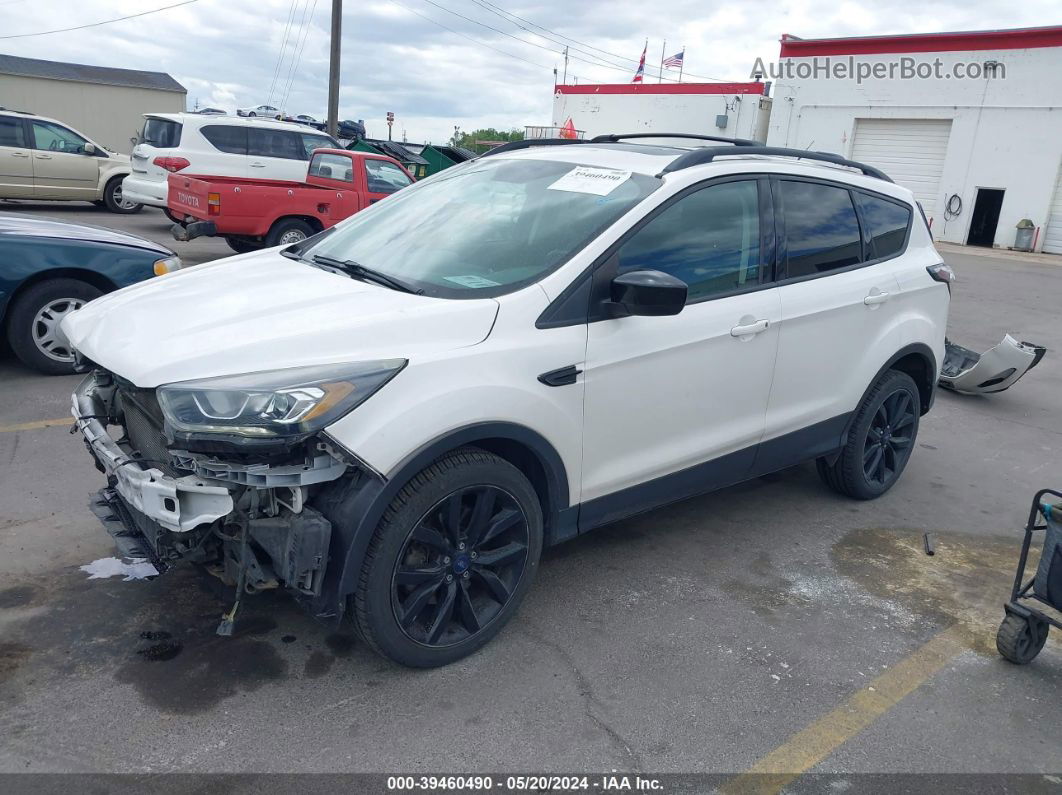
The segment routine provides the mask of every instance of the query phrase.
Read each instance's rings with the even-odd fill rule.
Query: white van
[[[145,114],[145,123],[131,156],[131,174],[123,181],[123,193],[128,200],[167,209],[168,173],[180,171],[186,174],[299,181],[305,177],[309,157],[313,150],[324,147],[342,148],[338,142],[324,134],[293,123],[184,113]]]

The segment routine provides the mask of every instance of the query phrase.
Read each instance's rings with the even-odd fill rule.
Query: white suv
[[[337,622],[347,609],[370,647],[407,666],[435,666],[458,659],[486,643],[510,618],[531,584],[543,547],[639,512],[813,459],[827,485],[858,500],[878,497],[896,482],[914,449],[920,416],[931,407],[943,351],[952,273],[942,263],[911,193],[872,168],[829,155],[736,143],[696,148],[652,146],[609,135],[598,140],[512,144],[427,179],[300,244],[231,258],[143,283],[99,299],[66,319],[63,328],[91,372],[72,398],[76,422],[109,480],[95,507],[128,554],[150,557],[160,569],[186,556],[218,565],[237,592],[284,586],[320,618]],[[231,632],[230,612],[218,632]]]
[[[145,115],[145,123],[131,155],[132,171],[122,184],[126,198],[152,206],[166,208],[168,195],[167,174],[178,171],[191,175],[241,177],[269,180],[303,181],[311,152],[318,148],[341,148],[337,141],[324,134],[293,123],[187,113]]]

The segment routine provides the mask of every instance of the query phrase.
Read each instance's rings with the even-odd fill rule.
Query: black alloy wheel
[[[917,417],[915,404],[909,391],[899,387],[884,399],[873,416],[865,438],[863,452],[863,472],[868,481],[887,488],[896,479],[909,454],[913,439],[911,433]]]
[[[459,489],[436,503],[411,530],[396,563],[392,578],[392,602],[395,618],[405,635],[415,642],[431,647],[446,647],[465,641],[483,630],[501,613],[512,597],[525,567],[530,543],[528,520],[515,498],[504,489],[486,484]]]

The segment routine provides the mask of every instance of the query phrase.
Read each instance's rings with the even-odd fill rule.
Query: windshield
[[[489,158],[450,168],[357,214],[300,254],[307,260],[319,255],[358,264],[415,286],[427,295],[464,298],[495,296],[532,283],[561,265],[661,183],[654,177],[554,161]]]

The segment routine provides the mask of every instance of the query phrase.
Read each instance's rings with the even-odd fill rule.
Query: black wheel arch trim
[[[931,408],[935,398],[937,369],[935,356],[929,346],[924,343],[912,343],[902,348],[892,355],[879,369],[869,383],[859,401],[853,409],[850,419],[844,429],[842,444],[846,441],[853,422],[860,406],[883,375],[902,359],[913,354],[920,356],[924,361],[923,367],[927,368],[927,376],[929,394],[922,394],[922,389],[924,385],[915,380],[920,392],[920,415],[925,415]]]
[[[411,478],[442,456],[457,449],[492,440],[508,440],[530,451],[545,474],[546,495],[543,513],[547,545],[574,535],[578,509],[569,507],[569,493],[567,473],[560,455],[549,441],[536,431],[516,423],[502,422],[486,422],[473,424],[450,431],[419,448],[383,476],[364,472],[361,480],[352,483],[347,477],[333,482],[315,505],[333,524],[332,543],[325,583],[320,597],[307,606],[317,618],[337,622],[345,609],[346,598],[355,590],[364,557],[374,532],[392,500]],[[346,493],[352,486],[354,494]]]

